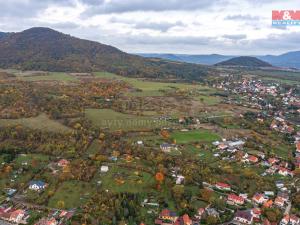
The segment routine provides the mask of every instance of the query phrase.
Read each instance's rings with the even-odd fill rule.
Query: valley
[[[158,224],[165,221],[162,213],[172,212],[172,218],[187,217],[202,224],[219,224],[234,221],[240,211],[259,210],[256,220],[280,221],[286,210],[294,214],[299,213],[299,141],[299,81],[297,76],[287,76],[282,80],[279,72],[270,77],[263,76],[264,70],[249,70],[241,68],[220,68],[218,76],[208,75],[205,81],[188,82],[170,78],[160,79],[122,76],[108,72],[87,72],[83,73],[28,71],[12,69],[2,69],[0,73],[0,107],[1,191],[1,208],[23,209],[27,216],[26,224],[33,224],[37,221],[55,219],[63,224],[117,224],[117,221],[132,224]],[[283,204],[278,203],[284,194],[287,198]],[[265,197],[261,202],[256,199],[260,193]],[[274,194],[267,197],[266,191]]]

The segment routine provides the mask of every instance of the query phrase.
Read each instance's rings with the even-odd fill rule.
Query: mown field
[[[218,140],[220,140],[220,136],[219,135],[208,130],[195,130],[193,131],[183,131],[185,132],[180,131],[176,131],[171,134],[171,138],[177,141],[175,143],[182,144],[193,142],[212,142]]]

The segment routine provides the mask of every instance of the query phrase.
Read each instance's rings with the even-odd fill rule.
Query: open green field
[[[198,158],[202,161],[208,163],[216,161],[216,158],[212,155],[214,154],[211,150],[207,150],[196,148],[195,146],[191,145],[187,145],[182,151],[182,152],[193,156]]]
[[[0,126],[8,126],[21,125],[29,128],[42,130],[52,132],[59,132],[61,133],[65,132],[69,132],[72,130],[71,129],[67,127],[56,121],[49,119],[46,114],[40,114],[39,116],[30,118],[10,119],[0,119]]]
[[[206,105],[215,105],[221,102],[221,98],[217,96],[203,95],[201,95],[194,98],[194,99],[201,102],[202,103]]]
[[[63,208],[69,209],[78,207],[84,203],[88,199],[92,196],[95,190],[91,188],[91,184],[85,182],[79,181],[66,181],[58,188],[53,197],[50,198],[48,205],[49,207],[58,208],[58,202],[60,201],[64,202],[64,206]]]
[[[125,114],[109,109],[86,109],[85,112],[85,117],[92,121],[93,125],[103,128],[108,128],[114,130],[122,129],[124,130],[147,129],[148,129],[165,126],[169,124],[168,122],[164,121],[157,120],[151,117],[131,115],[129,114]]]
[[[14,162],[16,166],[22,167],[22,163],[28,163],[28,165],[31,165],[32,161],[35,160],[39,162],[43,162],[42,163],[48,162],[49,158],[49,156],[41,154],[20,154],[15,160]]]
[[[115,192],[119,192],[140,193],[147,192],[147,190],[155,185],[155,181],[154,176],[148,173],[132,169],[128,169],[115,165],[111,167],[109,167],[109,171],[106,174],[100,175],[95,179],[103,181],[101,185],[103,189]]]
[[[190,90],[194,89],[205,90],[209,88],[201,85],[198,85],[182,83],[170,83],[158,82],[146,81],[141,79],[124,77],[116,75],[111,73],[103,72],[98,72],[94,74],[96,75],[94,76],[107,79],[115,79],[122,80],[128,83],[135,88],[139,89],[142,91],[130,93],[130,95],[135,96],[162,96],[164,95],[163,91],[168,91],[177,89],[178,90]]]
[[[16,75],[19,79],[29,81],[62,81],[67,82],[74,81],[78,81],[76,77],[63,72],[51,72],[43,74],[38,74],[32,73],[32,75],[31,76],[30,72],[23,72],[25,73],[19,72],[15,72],[14,75]]]
[[[183,131],[185,132],[179,131],[174,132],[171,134],[171,138],[176,140],[176,143],[181,144],[183,144],[193,142],[212,142],[220,139],[219,135],[208,130],[195,130],[191,131]]]

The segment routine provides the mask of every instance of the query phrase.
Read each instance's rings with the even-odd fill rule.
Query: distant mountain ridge
[[[1,39],[9,35],[9,33],[1,32],[0,33],[0,39]]]
[[[158,54],[152,53],[154,54],[148,53],[141,53],[137,55],[139,55],[144,57],[159,58],[175,61],[185,62],[192,63],[201,64],[212,65],[222,61],[224,61],[232,58],[236,56],[228,56],[216,54],[204,55],[198,55],[178,54]]]
[[[259,59],[255,57],[245,56],[242,56],[238,57],[232,58],[216,64],[214,65],[219,66],[232,66],[249,67],[272,67],[272,65]]]
[[[223,55],[214,54],[206,55],[199,55],[177,54],[155,54],[145,53],[141,53],[137,55],[140,55],[146,57],[150,57],[161,58],[176,61],[194,63],[208,65],[213,65],[218,63],[239,56]],[[253,56],[255,57],[266,62],[278,67],[295,68],[300,69],[300,51],[296,51],[292,52],[288,52],[277,56],[273,55],[269,55]]]
[[[258,58],[265,61],[270,63],[273,65],[280,67],[287,67],[300,69],[300,51],[292,51],[294,52],[290,52],[276,56],[272,55],[260,56],[256,57]]]
[[[126,76],[160,78],[165,77],[169,78],[198,79],[207,74],[209,67],[194,64],[182,63],[177,63],[164,60],[150,59],[139,56],[126,53],[114,47],[96,42],[77,38],[48,28],[41,27],[37,27],[26,30],[22,32],[7,34],[1,34],[0,45],[0,68],[13,68],[25,70],[63,71],[72,72],[106,71],[115,73]]]

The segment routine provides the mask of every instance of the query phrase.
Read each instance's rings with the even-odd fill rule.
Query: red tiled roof
[[[238,196],[234,194],[229,194],[228,196],[228,200],[236,202],[244,202],[244,198],[243,198],[240,196]]]
[[[229,185],[225,183],[219,182],[215,185],[220,187],[223,188],[230,188],[230,185]]]
[[[258,158],[252,155],[250,157],[249,155],[249,159],[248,157],[249,161],[253,162],[257,162],[258,160]]]

